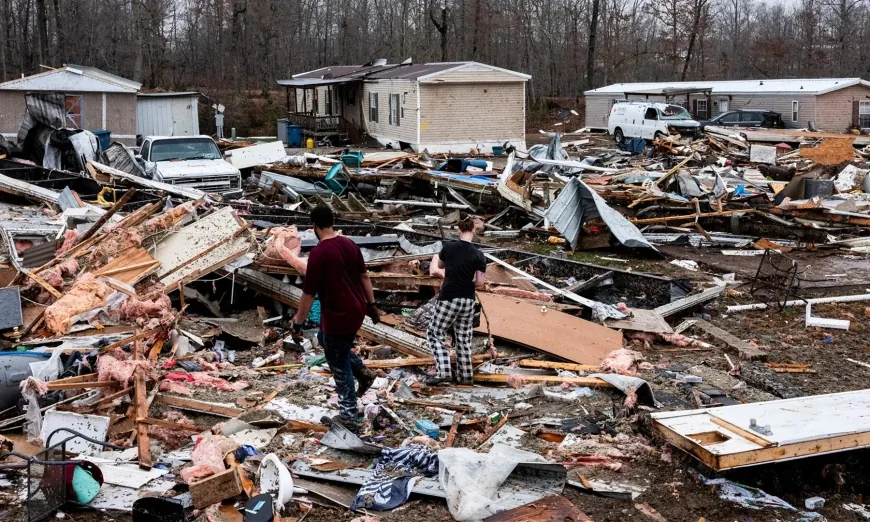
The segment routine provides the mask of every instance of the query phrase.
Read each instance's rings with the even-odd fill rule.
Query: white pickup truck
[[[210,193],[217,193],[226,196],[234,196],[241,195],[241,174],[239,170],[223,159],[221,153],[213,139],[208,136],[189,136],[175,137],[149,136],[144,138],[139,153],[134,157],[146,173],[153,173],[156,180],[175,185],[191,187]]]

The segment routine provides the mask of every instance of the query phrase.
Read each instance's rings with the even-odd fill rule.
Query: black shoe
[[[366,392],[372,385],[377,378],[377,374],[373,371],[365,367],[359,374],[356,378],[359,384],[356,394],[358,398],[363,396]]]
[[[423,384],[430,386],[438,386],[444,383],[450,382],[452,377],[447,377],[429,376],[423,380]]]
[[[331,418],[325,416],[321,418],[321,423],[327,426],[331,426],[334,423],[346,428],[351,431],[355,433],[357,432],[360,426],[356,419],[352,418],[344,417],[340,415],[337,415]]]

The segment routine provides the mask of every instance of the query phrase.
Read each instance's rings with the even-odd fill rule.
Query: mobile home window
[[[390,98],[389,117],[389,124],[399,126],[399,94],[390,94]]]
[[[798,101],[792,101],[792,121],[796,123],[799,119],[798,105]]]
[[[870,128],[870,100],[863,100],[859,102],[859,128]]]
[[[706,119],[708,114],[707,99],[697,99],[696,117]]]
[[[66,126],[70,128],[77,129],[82,128],[82,102],[83,96],[79,95],[66,95],[65,98],[66,122]]]
[[[369,109],[370,113],[369,115],[370,121],[374,122],[378,121],[378,93],[369,93]]]

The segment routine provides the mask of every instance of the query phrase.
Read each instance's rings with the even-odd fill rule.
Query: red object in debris
[[[167,379],[178,380],[183,380],[189,382],[194,382],[195,378],[191,375],[187,373],[179,372],[170,372],[163,376]]]

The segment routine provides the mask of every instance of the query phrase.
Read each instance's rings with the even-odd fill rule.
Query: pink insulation
[[[138,227],[139,232],[146,236],[163,230],[167,230],[196,209],[194,202],[187,202],[182,204],[147,221]]]
[[[61,334],[66,332],[72,324],[73,317],[90,310],[104,306],[106,302],[106,297],[112,292],[105,284],[99,281],[90,273],[85,273],[75,281],[70,290],[51,305],[46,308],[44,316],[46,327],[54,334]]]
[[[175,449],[183,446],[190,442],[190,437],[198,431],[180,429],[176,429],[160,426],[150,426],[149,430],[151,438],[161,441],[170,449]],[[169,411],[164,414],[164,419],[170,422],[189,425],[193,425],[192,421],[181,413],[177,411]]]
[[[90,260],[102,260],[102,263],[98,263],[100,266],[106,262],[113,256],[128,248],[140,246],[143,239],[138,230],[134,228],[121,228],[110,231],[97,245],[92,252]]]
[[[639,352],[621,348],[610,353],[603,359],[599,367],[602,372],[609,373],[615,373],[625,375],[633,375],[636,371],[638,362],[645,360],[643,354]]]
[[[117,381],[126,385],[132,377],[137,367],[142,366],[149,372],[151,371],[151,366],[148,360],[121,360],[109,354],[105,354],[98,357],[97,364],[98,381]]]
[[[190,374],[194,379],[193,383],[195,386],[208,387],[212,387],[221,391],[234,392],[242,390],[250,386],[246,381],[237,381],[233,383],[230,383],[224,379],[212,376],[205,372],[193,372]]]
[[[307,270],[307,259],[300,258],[301,248],[301,239],[298,234],[296,227],[292,225],[288,227],[279,227],[271,229],[271,234],[274,238],[267,245],[263,253],[263,256],[268,264],[287,264],[297,269],[303,276]]]
[[[219,437],[209,434],[205,434],[196,441],[193,451],[191,452],[192,466],[181,470],[182,479],[188,484],[194,479],[202,478],[225,471],[225,468],[222,451],[219,445]]]
[[[161,392],[165,392],[177,395],[180,395],[189,397],[193,396],[194,390],[182,382],[180,382],[169,380],[163,380],[160,384],[159,389]]]
[[[55,266],[36,274],[54,288],[61,289],[64,284],[64,277],[74,276],[78,273],[79,267],[78,262],[74,259],[69,259]],[[25,289],[37,287],[42,288],[33,280],[29,278],[25,285]]]
[[[56,254],[59,255],[65,253],[75,246],[78,240],[79,234],[75,229],[69,230],[69,229],[64,232],[64,240],[62,244],[58,249]]]

